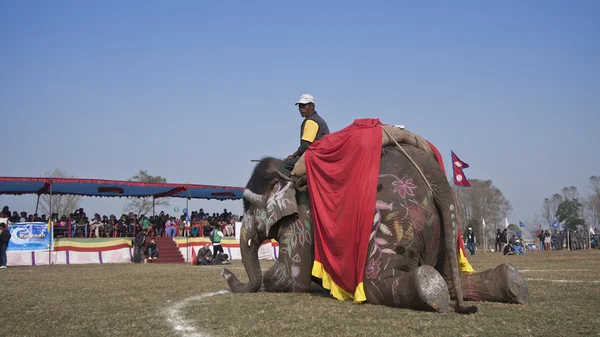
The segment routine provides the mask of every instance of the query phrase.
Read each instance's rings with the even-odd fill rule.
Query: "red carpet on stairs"
[[[155,237],[155,241],[157,246],[159,258],[151,261],[149,259],[147,263],[175,264],[185,263],[185,261],[172,237]],[[151,241],[149,237],[148,242]]]

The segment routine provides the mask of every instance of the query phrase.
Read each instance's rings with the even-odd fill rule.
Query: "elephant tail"
[[[434,192],[434,197],[437,207],[441,214],[442,226],[444,234],[444,240],[446,248],[446,252],[450,267],[451,277],[456,299],[455,306],[455,312],[463,314],[469,314],[476,313],[479,309],[475,306],[464,306],[464,300],[460,277],[460,273],[458,264],[457,243],[457,206],[455,198],[451,188],[447,180],[443,179],[435,184],[433,188]],[[446,176],[442,174],[443,178]]]

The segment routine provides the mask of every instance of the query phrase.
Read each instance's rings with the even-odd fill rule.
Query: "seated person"
[[[204,243],[204,246],[198,251],[197,260],[197,264],[200,265],[208,265],[212,263],[212,252],[210,249],[210,243]]]
[[[228,259],[228,255],[220,252],[215,256],[211,264],[230,264],[230,262]]]
[[[158,248],[156,247],[156,243],[154,238],[152,238],[150,242],[147,244],[146,249],[146,254],[147,258],[146,260],[147,262],[148,258],[152,261],[154,258],[154,260],[158,259]]]
[[[520,255],[525,254],[525,252],[522,245],[521,244],[520,240],[517,240],[517,243],[513,246],[516,255]]]
[[[505,246],[503,253],[503,255],[515,255],[515,252],[512,241]]]

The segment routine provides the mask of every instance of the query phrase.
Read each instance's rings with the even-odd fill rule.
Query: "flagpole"
[[[486,226],[484,218],[482,218],[482,219],[483,243],[484,247],[483,251],[486,252],[487,250],[487,241],[486,230]]]

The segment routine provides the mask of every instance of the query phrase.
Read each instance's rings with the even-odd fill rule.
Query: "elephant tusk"
[[[281,172],[282,171],[276,170],[275,172],[283,179],[287,181],[294,181],[294,179],[293,178],[286,175]]]
[[[247,189],[243,192],[242,196],[252,204],[258,207],[259,206],[265,203],[267,197],[253,192],[248,189]]]
[[[249,248],[251,245],[251,239],[248,239],[248,240],[247,244]]]

